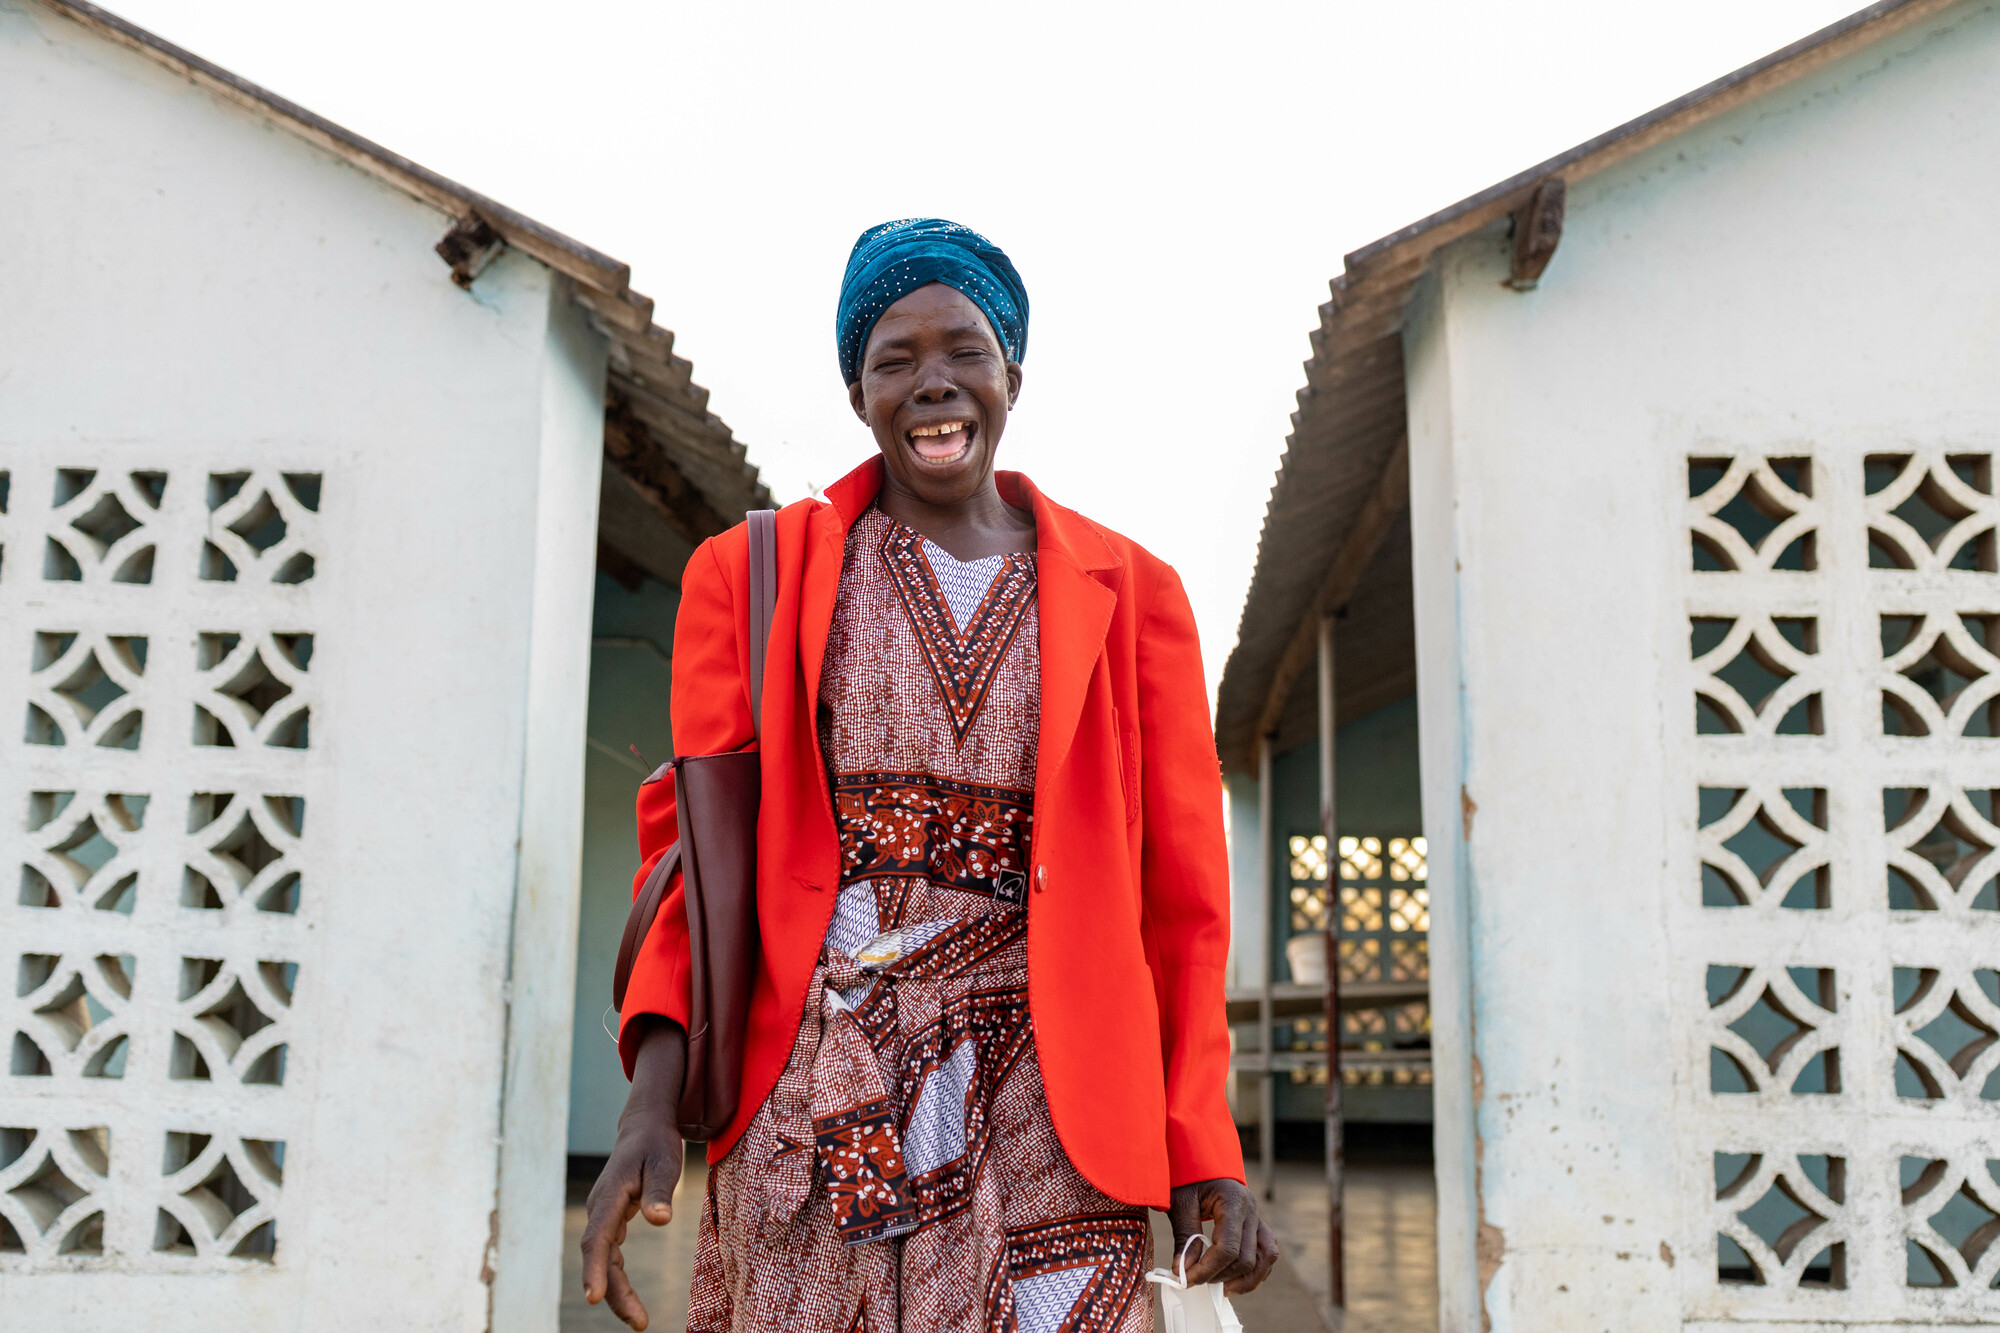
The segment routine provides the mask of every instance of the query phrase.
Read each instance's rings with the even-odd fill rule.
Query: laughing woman
[[[1177,1245],[1212,1220],[1215,1234],[1188,1276],[1244,1292],[1263,1282],[1277,1253],[1245,1187],[1236,1131],[1223,1097],[1229,1047],[1222,996],[1228,897],[1219,777],[1191,608],[1173,570],[1134,543],[1053,502],[994,459],[1021,384],[1029,301],[1008,257],[968,228],[926,218],[873,227],[857,241],[842,284],[836,342],[852,405],[879,452],[827,491],[778,514],[778,597],[762,689],[758,893],[762,952],[735,1120],[711,1144],[689,1313],[689,1333],[961,1333],[1005,1329],[1121,1333],[1150,1329],[1148,1207],[1168,1209]],[[614,1151],[589,1201],[584,1288],[638,1329],[647,1318],[623,1272],[620,1245],[631,1217],[666,1223],[683,1151],[672,1120],[685,1060],[688,946],[685,910],[676,887],[639,955],[623,1012],[620,1045],[633,1083]],[[748,538],[742,525],[702,545],[687,564],[674,646],[673,738],[683,754],[733,752],[756,737],[747,688]],[[642,787],[638,813],[647,871],[676,836],[671,781]]]

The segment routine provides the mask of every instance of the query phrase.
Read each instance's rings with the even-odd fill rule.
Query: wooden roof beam
[[[1269,736],[1276,731],[1291,691],[1301,674],[1312,664],[1317,649],[1319,621],[1336,612],[1352,593],[1408,501],[1409,461],[1407,435],[1399,440],[1330,567],[1318,593],[1307,608],[1277,664],[1259,715],[1256,736]]]
[[[619,331],[619,335],[647,337],[652,326],[654,303],[651,298],[629,290],[621,295],[611,295],[580,284],[576,289],[577,301]],[[661,329],[659,333],[667,339],[667,347],[671,347],[671,333]]]
[[[1554,254],[1560,240],[1566,211],[1566,185],[1562,176],[1551,176],[1537,187],[1529,200],[1513,216],[1513,244],[1507,285],[1515,291],[1533,291]]]
[[[647,442],[647,429],[626,403],[614,397],[605,405],[604,454],[633,487],[691,547],[727,529],[732,523],[714,509],[697,485]]]

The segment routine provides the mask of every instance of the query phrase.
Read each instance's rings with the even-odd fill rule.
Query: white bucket
[[[1299,984],[1313,986],[1324,986],[1327,980],[1326,957],[1326,935],[1320,931],[1291,937],[1286,943],[1285,951],[1293,982]]]

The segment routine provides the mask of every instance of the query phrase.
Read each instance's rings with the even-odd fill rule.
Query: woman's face
[[[969,299],[950,285],[932,284],[909,293],[887,309],[873,328],[863,359],[861,377],[850,388],[850,401],[857,415],[871,429],[893,484],[928,504],[951,505],[964,502],[989,482],[998,443],[1022,379],[1019,365],[1008,360],[983,312]]]

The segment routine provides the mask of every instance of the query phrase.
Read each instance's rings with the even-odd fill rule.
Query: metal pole
[[[1259,1131],[1263,1197],[1270,1200],[1275,1194],[1275,1090],[1272,1063],[1273,1029],[1273,978],[1277,936],[1277,914],[1275,903],[1272,754],[1271,737],[1261,737],[1258,744],[1259,809],[1262,947],[1263,951],[1260,1000]]]
[[[1335,638],[1331,615],[1321,618],[1318,629],[1318,725],[1320,756],[1321,821],[1327,849],[1325,1017],[1326,1021],[1328,1078],[1325,1109],[1325,1156],[1328,1199],[1330,1287],[1331,1304],[1337,1311],[1345,1308],[1344,1259],[1344,1134],[1340,1045],[1340,858],[1337,813],[1337,701],[1335,687]]]

